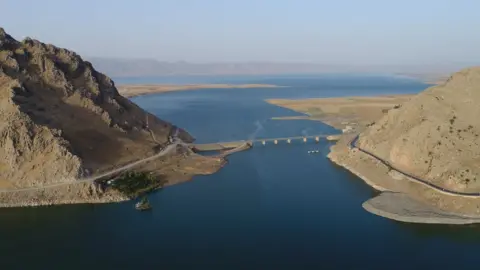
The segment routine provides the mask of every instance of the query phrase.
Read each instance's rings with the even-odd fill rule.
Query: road
[[[319,137],[317,138],[326,138],[331,135],[320,134],[318,135],[298,136],[287,137],[271,138],[262,138],[245,140],[233,141],[224,141],[209,143],[200,144],[192,143],[192,145],[221,145],[238,144],[242,144],[246,142],[250,142],[252,143],[265,141],[266,142],[272,142],[276,140],[280,142],[281,141],[287,141],[288,139],[292,140],[305,139],[303,138],[311,139]]]
[[[261,139],[263,138],[251,140],[248,141],[255,142],[260,142],[264,141],[268,142],[276,140],[279,141],[285,141],[289,139],[294,140],[307,138],[308,139],[312,139],[317,137],[321,138],[325,138],[329,136],[329,135],[320,134],[318,135],[298,136],[287,137],[277,138],[267,138]]]
[[[175,148],[178,144],[184,144],[181,142],[175,142],[167,146],[160,152],[154,155],[128,164],[110,171],[102,173],[98,175],[83,179],[71,182],[63,182],[47,185],[42,186],[25,188],[17,189],[0,189],[0,192],[12,192],[31,191],[61,186],[81,183],[92,182],[101,178],[109,176],[129,169],[138,165],[158,158],[165,155]]]
[[[250,148],[251,147],[248,142],[245,142],[245,143],[237,147],[226,151],[220,154],[219,156],[225,156],[230,155],[236,152],[242,151]]]
[[[360,136],[358,135],[352,139],[349,144],[349,147],[353,149],[357,149],[362,152],[379,161],[391,169],[396,171],[408,177],[410,181],[416,182],[428,187],[447,194],[452,195],[459,195],[467,197],[480,197],[480,193],[471,193],[449,190],[444,188],[427,181],[411,174],[403,171],[390,164],[389,162],[383,159],[368,151],[357,146],[356,144]]]

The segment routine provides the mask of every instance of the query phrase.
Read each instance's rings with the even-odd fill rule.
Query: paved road
[[[226,151],[220,154],[219,156],[225,156],[230,155],[236,152],[242,151],[247,149],[250,148],[248,142],[245,142],[245,143],[237,147]]]
[[[270,138],[249,140],[249,141],[256,142],[260,142],[264,141],[268,142],[276,140],[281,141],[285,141],[289,139],[293,140],[306,138],[308,139],[312,139],[317,137],[321,138],[325,138],[329,136],[329,135],[320,134],[318,135],[298,136],[287,137],[277,138]]]
[[[71,182],[64,182],[47,185],[37,187],[33,187],[17,189],[0,189],[0,192],[13,192],[26,191],[30,191],[48,188],[56,187],[64,185],[68,185],[75,184],[79,183],[92,182],[101,178],[115,174],[129,169],[138,165],[158,158],[165,155],[175,148],[179,144],[184,144],[181,142],[175,142],[167,146],[160,152],[150,157],[133,162],[123,166],[101,174],[87,178]]]
[[[450,190],[444,188],[427,181],[411,174],[403,171],[390,164],[389,162],[383,159],[368,151],[357,146],[356,144],[360,136],[358,135],[352,139],[349,144],[350,148],[357,149],[362,152],[376,159],[388,167],[404,175],[409,177],[409,180],[419,183],[434,189],[438,191],[452,195],[459,195],[469,197],[480,197],[480,193],[478,192],[474,193],[470,193]]]

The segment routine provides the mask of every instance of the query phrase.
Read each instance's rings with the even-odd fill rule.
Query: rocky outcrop
[[[20,42],[14,39],[0,28],[0,188],[23,188],[76,180],[85,176],[152,155],[159,144],[165,144],[168,140],[168,136],[177,129],[169,123],[161,120],[147,112],[119,94],[113,81],[105,75],[95,70],[93,66],[74,52],[28,38]],[[179,136],[188,142],[193,140],[189,134],[181,130]]]
[[[446,83],[429,88],[402,105],[389,111],[384,117],[368,128],[360,136],[358,146],[373,153],[398,168],[450,190],[469,192],[480,192],[480,137],[480,123],[478,119],[480,112],[480,67],[462,70],[450,77]]]

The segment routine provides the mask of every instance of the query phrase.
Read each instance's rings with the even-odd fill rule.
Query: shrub
[[[132,198],[135,198],[153,190],[157,189],[162,187],[164,183],[160,178],[155,176],[151,173],[147,172],[142,172],[130,171],[125,173],[116,179],[112,185],[112,189],[113,188]]]

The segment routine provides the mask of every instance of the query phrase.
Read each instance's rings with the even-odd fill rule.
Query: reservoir
[[[475,226],[418,225],[402,223],[375,216],[363,210],[361,204],[377,193],[357,177],[326,159],[331,143],[323,141],[317,144],[312,141],[306,143],[300,142],[259,145],[229,157],[229,164],[213,175],[195,177],[192,181],[170,187],[149,196],[153,209],[149,212],[134,211],[134,201],[116,204],[82,205],[64,205],[51,207],[0,209],[0,269],[278,269],[478,269],[480,242],[480,228]],[[429,86],[409,79],[389,76],[325,75],[321,76],[222,77],[158,78],[116,80],[117,84],[126,83],[262,83],[290,86],[285,88],[261,89],[219,89],[176,92],[132,98],[137,104],[161,118],[170,121],[189,132],[200,142],[230,141],[249,139],[338,133],[339,131],[320,122],[303,120],[271,120],[272,117],[301,115],[295,112],[268,104],[264,100],[270,98],[303,98],[417,93]],[[319,150],[317,154],[307,154],[311,150]]]

